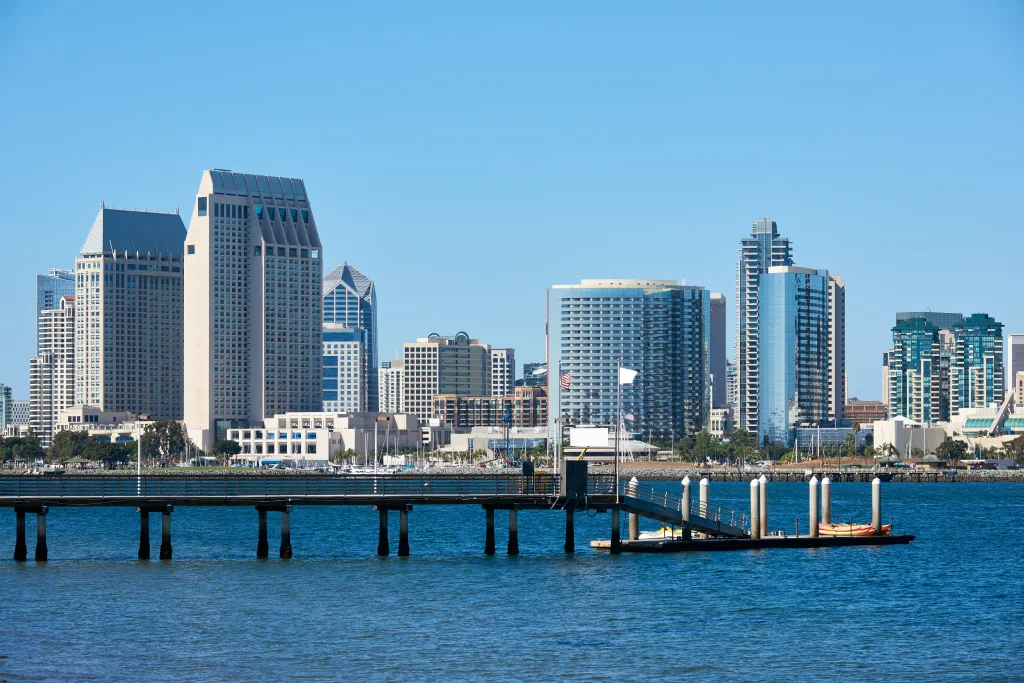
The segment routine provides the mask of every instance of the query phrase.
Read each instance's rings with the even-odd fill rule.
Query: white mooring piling
[[[872,526],[876,535],[881,533],[881,480],[877,477],[872,480]]]
[[[768,481],[765,475],[762,474],[758,480],[759,488],[759,511],[760,533],[761,537],[768,536],[768,511],[767,488]]]
[[[691,482],[688,476],[685,476],[682,482],[681,516],[683,527],[683,538],[686,540],[691,540],[690,511],[691,501],[690,486]]]
[[[709,517],[709,480],[706,478],[702,478],[699,483],[699,492],[700,514],[704,517]]]
[[[759,497],[759,490],[760,486],[757,479],[752,479],[750,483],[750,538],[757,541],[761,536],[761,527],[759,518],[760,504]]]
[[[809,533],[810,537],[818,537],[818,487],[819,483],[816,476],[812,476],[809,482]]]
[[[827,524],[831,524],[831,480],[826,476],[821,479],[821,523]]]

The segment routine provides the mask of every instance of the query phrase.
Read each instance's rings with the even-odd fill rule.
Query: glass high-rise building
[[[265,417],[290,412],[318,412],[322,410],[322,265],[321,242],[302,179],[239,173],[216,169],[203,172],[185,241],[185,397],[185,420],[191,439],[208,451],[214,441],[226,438],[229,429],[262,425]]]
[[[12,388],[0,383],[0,431],[4,430],[8,425],[13,424],[13,407]]]
[[[1004,399],[1004,369],[1002,325],[986,314],[976,313],[966,318],[954,328],[955,348],[951,371],[951,410],[954,414],[965,408],[983,408],[1001,404]]]
[[[829,419],[830,377],[829,275],[827,271],[789,266],[774,266],[760,276],[758,301],[759,361],[759,408],[758,441],[792,445],[795,428],[821,426]]]
[[[183,277],[184,225],[178,213],[113,209],[101,206],[76,260],[75,402],[108,411],[125,411],[161,419],[183,419],[183,334],[184,316]]]
[[[774,266],[788,266],[793,264],[791,241],[780,236],[776,222],[769,219],[757,219],[753,224],[751,235],[741,240],[739,259],[737,265],[737,290],[736,303],[737,317],[735,362],[737,392],[735,426],[753,433],[758,433],[759,369],[758,292],[760,276]]]
[[[955,327],[963,322],[964,316],[959,313],[938,312],[930,311],[921,311],[919,312],[896,312],[896,318],[897,324],[903,321],[917,318],[922,319],[939,329],[953,331]]]
[[[335,268],[323,278],[323,325],[340,326],[356,332],[361,338],[363,364],[359,372],[358,383],[365,397],[359,410],[374,412],[379,411],[377,329],[377,302],[374,282],[361,272],[346,263]],[[352,387],[339,387],[339,391],[353,391]],[[335,333],[341,328],[333,327]]]
[[[322,358],[323,372],[322,384],[323,390],[323,412],[344,413],[365,412],[367,404],[367,386],[365,381],[366,355],[362,330],[334,323],[325,323],[323,327],[323,354]]]
[[[548,370],[549,432],[554,433],[555,420],[562,416],[571,424],[616,426],[617,364],[639,372],[632,384],[622,386],[623,425],[626,431],[660,439],[690,435],[709,427],[711,407],[710,360],[711,293],[703,287],[679,284],[671,280],[597,279],[570,285],[556,285],[548,290]],[[568,388],[559,392],[559,360],[563,371],[573,376]]]
[[[47,274],[37,274],[36,279],[37,288],[36,293],[37,352],[39,354],[39,328],[40,316],[43,310],[57,309],[62,296],[75,296],[75,275],[73,271],[57,269],[51,269]]]
[[[40,317],[40,353],[30,359],[29,369],[30,396],[29,403],[30,407],[29,424],[34,434],[39,437],[44,448],[50,445],[60,412],[82,401],[76,401],[76,296],[63,296],[58,303],[58,307],[44,310]]]
[[[523,368],[523,377],[515,382],[516,386],[547,386],[547,367],[545,362],[533,362],[531,363],[524,363]]]
[[[941,329],[923,317],[900,319],[892,329],[894,347],[888,351],[885,366],[888,373],[886,382],[888,411],[890,417],[902,416],[921,423],[944,421],[949,419],[949,359],[947,352],[950,348],[951,333]]]

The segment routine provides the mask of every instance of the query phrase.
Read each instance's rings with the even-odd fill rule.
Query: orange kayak
[[[819,529],[818,531],[820,536],[869,536],[874,535],[874,530],[872,525],[868,524],[819,524]],[[890,531],[891,525],[882,525],[880,535],[888,535]]]

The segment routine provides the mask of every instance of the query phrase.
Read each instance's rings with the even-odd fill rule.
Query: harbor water
[[[1024,485],[996,484],[883,484],[883,518],[918,539],[906,546],[612,556],[589,548],[588,540],[609,537],[610,515],[576,515],[577,554],[564,555],[564,512],[519,512],[519,557],[504,554],[508,515],[496,512],[498,554],[484,556],[484,511],[478,507],[417,507],[409,514],[411,557],[397,558],[398,515],[391,513],[391,557],[377,558],[377,513],[366,507],[295,507],[290,519],[294,559],[278,561],[279,515],[269,512],[271,560],[256,560],[257,514],[252,508],[176,508],[173,514],[173,561],[137,561],[138,517],[133,508],[62,508],[54,505],[48,516],[49,563],[13,563],[15,514],[0,509],[0,679],[11,680],[526,680],[832,680],[1009,681],[1024,677]],[[769,486],[769,529],[793,533],[797,516],[804,534],[808,517],[807,484],[777,483]],[[832,513],[842,521],[870,521],[870,484],[833,484]],[[750,509],[747,483],[711,483],[711,507]],[[159,545],[159,516],[153,516],[153,558]],[[30,514],[28,542],[32,557],[35,516]],[[678,484],[658,483],[678,496]]]

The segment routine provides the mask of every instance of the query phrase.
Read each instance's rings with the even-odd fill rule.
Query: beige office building
[[[76,324],[76,401],[104,411],[124,411],[147,415],[155,419],[181,419],[183,415],[183,321],[182,263],[185,229],[179,214],[106,208],[102,204],[76,261],[75,286],[77,315]]]
[[[440,394],[452,394],[474,396],[490,396],[490,371],[491,347],[461,332],[453,337],[441,337],[435,334],[404,345],[404,367],[403,408],[406,413],[415,415],[422,420],[427,420],[433,416],[433,396]]]
[[[203,172],[185,242],[184,294],[185,308],[185,420],[190,437],[205,450],[228,435],[228,430],[263,424],[264,417],[296,411],[320,411],[322,407],[321,367],[322,321],[322,262],[321,243],[302,179],[236,173],[216,169]]]
[[[38,338],[39,354],[30,359],[30,378],[29,424],[33,433],[40,438],[41,445],[45,448],[50,445],[60,413],[75,404],[75,328],[76,308],[74,296],[62,296],[58,308],[42,310],[38,325]]]

